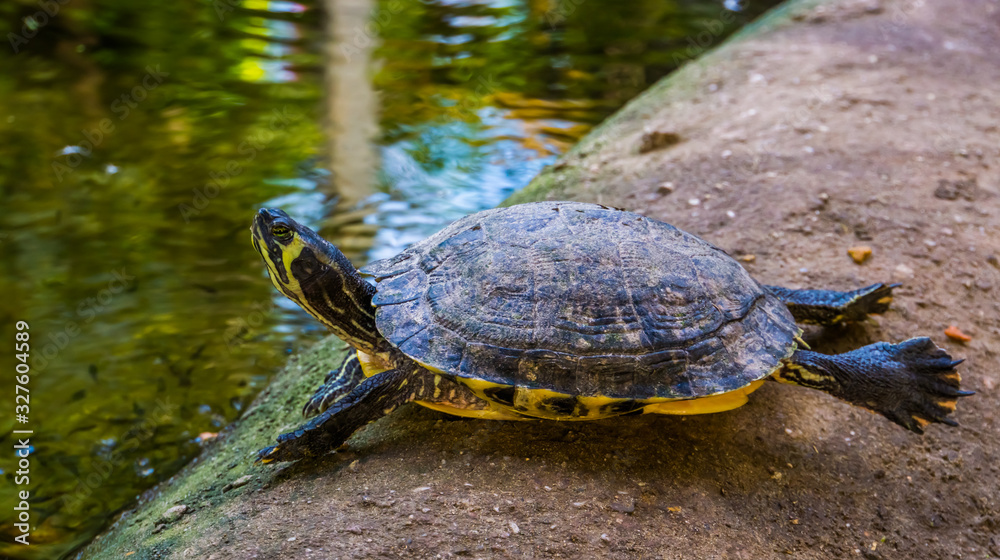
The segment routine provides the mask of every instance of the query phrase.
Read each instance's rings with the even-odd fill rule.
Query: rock
[[[955,181],[940,180],[933,196],[943,200],[956,200],[960,198],[969,201],[973,201],[976,197],[978,189],[977,180],[974,178],[965,180]]]
[[[161,515],[160,519],[163,523],[168,524],[174,523],[178,520],[187,512],[188,508],[186,505],[181,504],[170,508]]]
[[[669,147],[679,143],[682,139],[677,133],[660,131],[648,131],[643,134],[639,150],[640,155],[653,151]]]
[[[1000,257],[994,254],[993,254],[986,257],[986,262],[999,269],[1000,269]]]
[[[665,182],[660,184],[657,188],[657,194],[664,196],[671,194],[674,190],[674,184],[671,182]]]
[[[855,246],[848,249],[847,251],[849,255],[856,264],[862,264],[868,260],[872,254],[872,249],[868,246]]]
[[[612,502],[609,507],[613,510],[617,512],[629,514],[633,513],[635,510],[635,500],[629,497],[620,497]]]
[[[244,486],[248,483],[253,479],[252,475],[245,475],[232,482],[227,484],[223,487],[223,492],[226,492],[230,490]]]
[[[913,269],[905,264],[900,264],[895,267],[892,275],[894,280],[906,280],[914,278],[915,274]]]
[[[958,327],[954,325],[950,325],[946,330],[945,328],[944,334],[950,339],[959,342],[965,343],[971,341],[972,337],[962,332]]]

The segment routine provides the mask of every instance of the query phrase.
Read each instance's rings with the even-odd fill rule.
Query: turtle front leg
[[[328,373],[323,383],[305,405],[302,412],[304,417],[309,418],[326,410],[335,402],[346,395],[366,378],[363,372],[356,353],[352,351],[345,359],[339,368]]]
[[[830,325],[864,320],[868,314],[879,314],[887,311],[892,301],[892,290],[902,284],[886,284],[881,283],[851,291],[813,290],[796,290],[775,286],[764,287],[785,304],[797,322],[809,324]]]
[[[957,427],[957,422],[947,417],[955,410],[958,398],[975,394],[960,389],[960,375],[953,369],[964,360],[954,360],[927,337],[910,339],[896,345],[883,342],[873,344],[840,355],[826,355],[800,349],[783,361],[782,366],[771,376],[777,381],[821,390],[855,405],[869,409],[918,434],[930,423],[935,422]]]
[[[259,451],[255,462],[268,463],[279,461],[290,461],[322,455],[338,447],[360,428],[392,412],[401,405],[418,399],[433,392],[434,375],[414,364],[386,371],[368,378],[318,416],[310,420],[295,430],[279,435],[277,444]]]

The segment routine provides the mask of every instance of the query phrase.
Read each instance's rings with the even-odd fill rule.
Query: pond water
[[[23,423],[14,415],[12,395],[0,419],[0,436],[8,452],[0,455],[1,555],[19,558],[60,558],[88,540],[143,491],[175,473],[200,450],[200,443],[235,419],[292,353],[325,335],[316,322],[274,292],[249,241],[249,220],[260,205],[279,205],[341,246],[357,264],[393,254],[463,215],[494,206],[523,185],[602,119],[664,75],[777,2],[746,5],[718,0],[328,0],[321,2],[222,0],[48,2],[59,10],[47,15],[36,1],[20,0],[0,4],[0,24],[8,40],[0,67],[0,339],[9,341],[1,362],[13,371],[16,321],[30,325],[30,408]],[[31,489],[32,547],[11,544],[16,490]],[[30,485],[17,486],[14,429],[32,429]],[[13,375],[7,375],[3,393],[13,395]]]

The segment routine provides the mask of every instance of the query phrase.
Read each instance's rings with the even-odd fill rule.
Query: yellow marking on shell
[[[928,420],[919,416],[913,416],[913,418],[918,424],[921,429],[922,429],[929,425],[931,422]]]
[[[886,305],[890,304],[893,300],[893,296],[888,296],[881,298],[876,302],[879,304]]]
[[[576,396],[545,389],[533,389],[517,387],[514,392],[513,411],[535,417],[556,420],[592,420],[617,416],[624,412],[615,412],[603,407],[632,400],[603,396]],[[678,399],[656,398],[638,400],[637,405],[642,407],[644,413],[682,415],[711,413],[734,409],[748,402],[747,396],[762,385],[765,380],[758,380],[745,387],[725,393],[692,399]],[[511,408],[501,403],[497,403],[486,395],[486,390],[493,388],[505,389],[509,386],[481,380],[464,378],[458,380],[468,387],[478,396],[496,406],[503,408]],[[553,398],[561,399],[570,398],[577,400],[573,416],[555,412],[545,405],[545,401]]]
[[[758,380],[745,387],[725,393],[695,399],[664,402],[647,405],[644,409],[644,414],[692,415],[721,412],[735,409],[747,403],[749,394],[756,390],[763,384],[765,380]]]
[[[834,317],[829,321],[832,323],[838,323],[844,320],[844,316],[843,314],[839,314]]]

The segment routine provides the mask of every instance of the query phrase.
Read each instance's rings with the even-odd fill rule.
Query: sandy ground
[[[1000,367],[1000,87],[1000,2],[982,0],[942,1],[798,2],[653,88],[603,125],[516,199],[577,199],[624,207],[673,223],[747,259],[744,264],[763,283],[848,289],[887,279],[904,282],[891,312],[860,326],[808,334],[820,351],[841,352],[867,342],[927,335],[967,362],[961,368],[965,386],[979,393],[961,402],[956,417],[962,427],[933,426],[921,437],[815,391],[766,383],[741,410],[690,417],[641,417],[592,423],[458,421],[416,406],[408,406],[354,435],[349,450],[311,463],[253,468],[251,453],[297,422],[302,401],[341,355],[332,339],[299,358],[261,395],[254,407],[193,465],[152,493],[82,554],[90,558],[209,558],[576,558],[751,559],[782,558],[950,559],[1000,557]],[[857,244],[873,248],[871,259],[857,266],[846,253]],[[973,338],[966,345],[948,340],[942,332],[952,323]],[[163,517],[173,505],[185,513]]]

